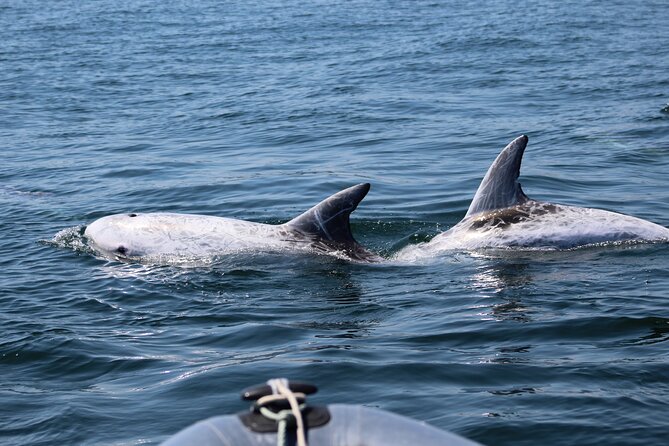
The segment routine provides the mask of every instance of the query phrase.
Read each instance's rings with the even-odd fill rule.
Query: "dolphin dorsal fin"
[[[307,211],[288,222],[285,225],[307,234],[313,235],[323,240],[346,246],[358,246],[351,232],[349,218],[351,214],[366,195],[370,189],[370,183],[362,183],[343,190],[329,197]]]
[[[527,135],[522,135],[514,140],[505,147],[497,157],[487,172],[474,197],[465,217],[486,211],[508,207],[523,203],[529,200],[522,190],[518,180],[522,158],[528,139]]]

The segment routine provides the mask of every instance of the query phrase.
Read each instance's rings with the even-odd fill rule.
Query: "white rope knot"
[[[256,403],[259,408],[260,413],[267,418],[278,422],[277,441],[277,446],[285,446],[286,442],[286,431],[288,427],[292,428],[297,427],[296,431],[297,443],[298,446],[307,446],[303,420],[301,411],[306,405],[298,403],[298,399],[304,401],[305,397],[305,393],[295,393],[290,390],[288,380],[283,377],[278,379],[271,379],[267,383],[272,390],[272,395],[268,395],[261,398]],[[263,406],[273,402],[282,401],[288,401],[291,409],[282,410],[278,412],[274,412]]]

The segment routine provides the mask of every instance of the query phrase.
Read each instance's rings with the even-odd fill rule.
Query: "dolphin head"
[[[84,234],[88,240],[91,247],[102,254],[108,256],[119,258],[134,257],[142,255],[144,250],[135,237],[137,225],[142,218],[139,214],[129,213],[131,214],[119,214],[103,217],[95,221],[87,226]]]

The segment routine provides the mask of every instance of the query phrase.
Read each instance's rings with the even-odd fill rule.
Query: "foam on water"
[[[73,250],[80,253],[84,253],[93,254],[95,251],[90,247],[84,234],[86,227],[85,225],[77,225],[77,226],[66,228],[59,231],[49,240],[42,240],[43,243],[49,244],[58,248],[65,248]]]

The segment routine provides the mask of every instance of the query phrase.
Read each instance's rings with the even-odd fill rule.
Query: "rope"
[[[287,427],[295,427],[296,418],[294,417],[291,409],[288,409],[277,412],[273,412],[265,407],[260,407],[259,410],[262,415],[269,419],[278,423],[277,436],[277,446],[283,446],[287,445],[286,438]],[[298,442],[299,444],[299,437]]]
[[[274,394],[272,395],[267,395],[260,398],[256,401],[256,405],[260,407],[260,406],[264,406],[278,401],[286,401],[287,398],[285,396],[278,394]],[[304,393],[299,392],[295,392],[294,394],[298,402],[305,400],[306,396]]]
[[[270,379],[267,383],[271,387],[273,394],[262,397],[257,401],[257,405],[261,406],[271,402],[286,400],[290,403],[290,409],[274,412],[265,407],[259,407],[260,413],[264,416],[278,423],[277,442],[277,446],[286,446],[286,431],[289,421],[295,421],[297,428],[296,434],[298,446],[307,446],[301,410],[305,406],[298,403],[298,398],[304,400],[305,396],[303,393],[293,393],[288,386],[288,379]]]

